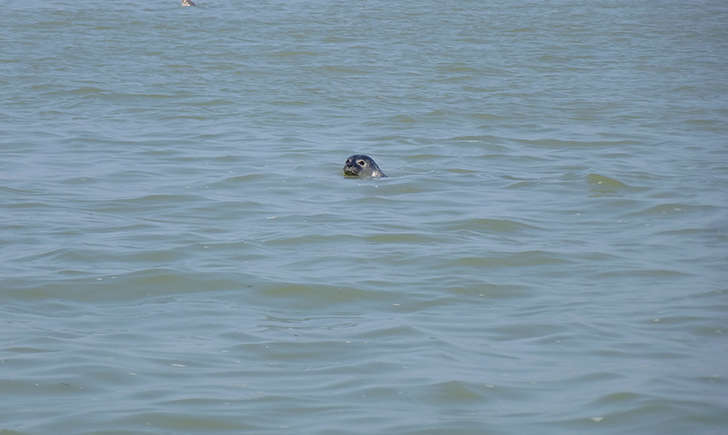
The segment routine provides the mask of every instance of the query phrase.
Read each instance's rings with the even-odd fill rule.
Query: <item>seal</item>
[[[356,154],[347,158],[343,171],[346,176],[359,177],[365,178],[368,177],[386,177],[386,176],[371,157],[361,154]]]
[[[181,0],[181,6],[183,7],[196,6],[196,4],[191,0]]]

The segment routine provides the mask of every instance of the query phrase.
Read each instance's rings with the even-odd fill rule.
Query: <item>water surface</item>
[[[644,3],[624,2],[423,2],[415,6],[374,0],[357,2],[264,2],[199,1],[197,8],[180,8],[178,2],[126,3],[9,0],[0,19],[0,395],[0,433],[395,433],[399,434],[566,433],[722,433],[727,424],[728,200],[728,7],[719,1]],[[340,173],[347,155],[370,153],[389,177],[375,180],[348,179]]]

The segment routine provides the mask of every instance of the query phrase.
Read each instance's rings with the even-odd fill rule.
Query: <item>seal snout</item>
[[[343,169],[345,175],[356,176],[358,175],[360,168],[355,162],[353,158],[348,158]]]

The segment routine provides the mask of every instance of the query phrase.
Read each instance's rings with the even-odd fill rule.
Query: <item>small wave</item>
[[[418,121],[414,118],[408,115],[402,114],[398,115],[397,115],[390,117],[389,116],[389,120],[395,123],[400,124],[412,124]]]
[[[454,404],[465,404],[469,403],[480,404],[487,397],[490,392],[490,388],[483,384],[453,380],[436,383],[415,389],[415,394],[425,401],[441,405],[450,406]]]
[[[490,256],[476,257],[461,257],[450,261],[449,264],[454,267],[462,266],[471,267],[485,267],[489,268],[500,267],[520,267],[559,264],[570,263],[571,261],[556,253],[545,251],[523,251],[525,252],[511,253],[507,254],[503,253]]]
[[[76,88],[68,89],[54,90],[47,92],[48,95],[65,96],[74,96],[85,97],[106,95],[110,94],[108,90],[96,87],[90,86],[83,86]]]
[[[371,327],[354,335],[353,337],[360,340],[381,340],[392,339],[403,340],[405,337],[421,339],[428,337],[424,332],[410,325],[393,325],[385,324],[383,325],[377,324],[373,327]]]
[[[289,309],[306,309],[327,308],[337,304],[344,304],[356,301],[360,302],[367,301],[371,303],[388,304],[396,296],[387,291],[371,290],[348,286],[342,286],[288,282],[280,282],[261,285],[258,290],[260,294],[267,302],[272,304],[283,303]]]
[[[437,237],[427,233],[384,233],[382,234],[375,234],[363,237],[365,240],[376,243],[381,243],[385,244],[389,243],[394,244],[415,244],[444,243],[449,240],[445,237]]]
[[[312,51],[296,50],[283,50],[281,51],[273,52],[268,55],[272,57],[282,58],[297,57],[318,56],[320,53]]]
[[[367,72],[364,69],[351,67],[352,66],[334,65],[326,65],[319,68],[325,73],[337,73],[349,75],[364,74]]]
[[[592,192],[596,194],[607,194],[625,191],[633,191],[645,190],[643,189],[628,185],[616,179],[594,173],[587,174],[587,181]]]
[[[480,174],[483,171],[479,170],[473,170],[461,168],[449,168],[445,170],[450,173],[468,175]]]
[[[445,289],[450,293],[455,295],[459,298],[464,297],[462,296],[495,299],[521,298],[530,294],[529,287],[520,285],[498,284],[476,283],[465,286],[455,286]]]
[[[91,302],[136,300],[169,295],[238,289],[250,285],[251,279],[249,275],[240,273],[197,273],[185,272],[167,268],[149,268],[126,273],[91,275],[87,272],[80,274],[72,274],[71,278],[61,279],[25,280],[4,283],[3,296],[10,296],[24,300],[43,300],[47,299]],[[60,252],[52,252],[48,255],[58,255]]]
[[[558,149],[560,150],[566,148],[591,148],[614,147],[623,146],[627,144],[631,144],[632,142],[619,140],[613,141],[588,141],[566,140],[550,138],[540,138],[538,139],[514,139],[515,141],[523,144],[541,147]]]
[[[403,157],[407,160],[416,161],[426,161],[437,160],[445,158],[445,156],[440,154],[415,153]]]
[[[600,278],[611,278],[618,277],[622,278],[626,277],[643,278],[672,278],[682,276],[691,276],[692,274],[687,273],[675,270],[661,269],[640,269],[638,270],[612,270],[598,273],[596,276]]]
[[[508,189],[528,189],[533,188],[539,186],[540,183],[537,181],[520,181],[509,184],[504,188]]]
[[[220,181],[210,184],[211,187],[224,187],[227,185],[235,186],[240,184],[244,184],[259,181],[264,179],[269,175],[262,173],[251,173],[253,174],[238,175],[225,178]]]
[[[4,204],[3,207],[10,209],[27,209],[46,208],[50,208],[53,206],[42,202],[32,201],[23,201],[19,202],[16,202],[8,204]]]
[[[525,230],[535,230],[541,228],[513,220],[505,219],[483,218],[472,218],[456,221],[448,224],[446,229],[455,230],[463,230],[481,232],[508,233],[517,232]]]
[[[98,210],[106,212],[117,210],[128,210],[138,208],[148,209],[149,208],[168,207],[171,205],[189,204],[207,200],[202,196],[190,194],[149,194],[135,197],[111,200],[100,203]]]
[[[593,185],[606,186],[612,189],[616,189],[627,188],[627,185],[615,179],[600,175],[598,174],[592,173],[587,176],[588,182]]]
[[[706,206],[692,205],[680,203],[667,203],[665,204],[661,204],[649,207],[639,211],[627,214],[626,216],[632,217],[643,216],[674,216],[700,212],[707,213],[716,210],[716,208],[712,206]]]
[[[266,245],[279,246],[306,246],[319,244],[332,242],[336,243],[340,242],[343,238],[351,236],[335,235],[325,235],[311,234],[313,235],[295,236],[271,239],[264,242]]]
[[[75,176],[60,180],[60,183],[70,185],[86,185],[95,183],[99,181],[96,177],[75,177]]]

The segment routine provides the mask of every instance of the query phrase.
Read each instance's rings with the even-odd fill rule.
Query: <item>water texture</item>
[[[379,1],[198,1],[199,8],[181,8],[177,1],[132,2],[7,0],[0,23],[0,433],[519,434],[724,433],[728,423],[728,126],[728,6],[723,2],[427,1],[415,3]],[[369,180],[342,177],[344,159],[355,152],[371,154],[389,178]]]

